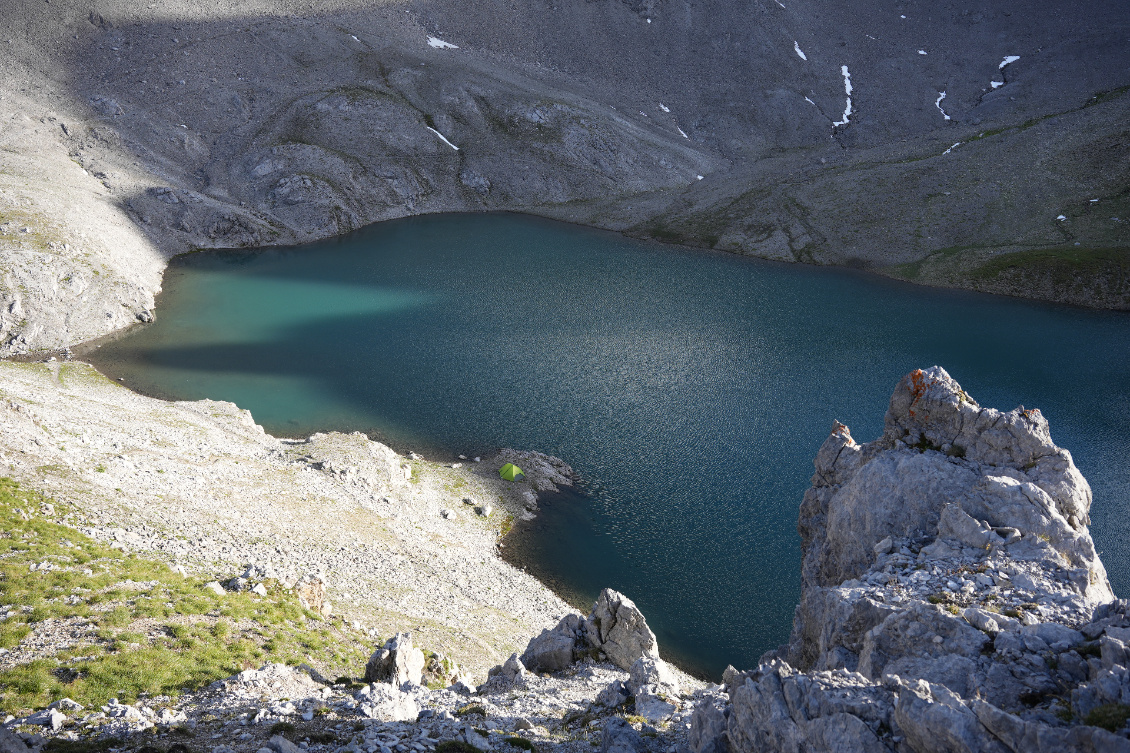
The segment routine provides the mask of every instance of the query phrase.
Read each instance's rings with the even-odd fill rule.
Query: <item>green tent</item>
[[[511,463],[507,463],[499,469],[499,471],[501,478],[511,481],[516,481],[519,476],[523,476],[525,475],[521,468]]]

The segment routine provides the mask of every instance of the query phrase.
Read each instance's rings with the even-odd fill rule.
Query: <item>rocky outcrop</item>
[[[607,588],[602,591],[585,623],[585,636],[593,647],[604,652],[612,663],[624,669],[629,669],[638,658],[645,656],[655,659],[659,658],[657,642],[654,634],[647,625],[644,616],[631,600],[617,592]]]
[[[642,656],[632,664],[627,689],[635,700],[636,714],[653,723],[657,723],[668,720],[679,707],[680,684],[675,674],[665,662],[651,656]]]
[[[372,654],[365,668],[364,681],[372,683],[387,683],[399,688],[407,684],[417,686],[423,684],[423,673],[425,665],[425,658],[421,650],[413,646],[410,634],[398,633]]]
[[[325,585],[321,578],[308,574],[297,581],[294,587],[299,603],[305,608],[325,618],[329,617],[332,612],[332,606],[326,598]]]
[[[655,635],[649,628],[643,615],[630,599],[616,591],[605,588],[600,594],[587,618],[575,613],[565,615],[553,629],[547,630],[530,640],[521,658],[522,665],[531,670],[552,672],[564,669],[583,656],[595,656],[604,658],[622,669],[629,670],[641,657],[651,660],[653,666],[661,664]]]
[[[559,671],[566,668],[575,661],[578,648],[578,639],[583,638],[584,618],[578,614],[569,614],[562,618],[552,630],[543,630],[541,634],[530,640],[525,651],[521,656],[522,664],[532,671]]]
[[[1066,451],[1052,443],[1047,422],[1038,410],[999,411],[980,407],[942,368],[913,371],[894,389],[881,438],[860,446],[838,422],[816,456],[812,486],[803,499],[798,526],[803,548],[802,592],[790,641],[750,672],[727,672],[725,689],[697,706],[690,739],[695,753],[767,750],[812,751],[1058,751],[1130,750],[1130,653],[1130,604],[1114,598],[1086,527],[1092,492]]]
[[[421,709],[413,696],[401,690],[397,687],[383,682],[374,682],[359,691],[357,698],[359,702],[361,712],[367,717],[387,722],[404,721],[415,721]]]
[[[656,639],[642,614],[630,599],[611,589],[604,589],[594,604],[592,612],[586,619],[575,613],[564,616],[552,630],[545,630],[530,641],[520,660],[515,655],[506,663],[490,670],[490,678],[502,678],[513,684],[521,683],[525,675],[516,668],[528,669],[540,672],[561,672],[579,661],[605,660],[629,672],[626,684],[622,679],[613,680],[595,698],[593,706],[607,711],[621,708],[631,700],[636,715],[653,724],[661,724],[671,719],[681,708],[681,684],[677,672],[660,658]],[[611,739],[606,727],[606,736],[602,746],[627,744],[618,733]]]

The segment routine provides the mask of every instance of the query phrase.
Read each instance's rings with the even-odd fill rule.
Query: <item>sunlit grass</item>
[[[355,674],[366,658],[366,643],[351,631],[328,624],[301,607],[294,595],[271,582],[266,599],[245,592],[217,595],[204,588],[204,579],[180,576],[165,563],[105,546],[73,528],[47,520],[39,513],[46,503],[60,506],[8,479],[0,479],[0,601],[9,617],[0,621],[0,646],[16,652],[38,624],[48,620],[84,621],[91,629],[81,644],[0,672],[0,713],[21,714],[67,696],[89,707],[103,705],[113,696],[126,703],[145,695],[175,695],[267,662],[310,663],[329,674]]]

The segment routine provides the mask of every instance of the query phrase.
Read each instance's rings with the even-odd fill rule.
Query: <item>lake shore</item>
[[[377,637],[411,628],[418,644],[453,658],[471,674],[481,676],[571,608],[531,576],[501,560],[496,551],[500,531],[515,515],[524,515],[533,484],[504,482],[484,464],[441,463],[403,457],[359,434],[318,434],[304,441],[280,440],[264,433],[248,412],[222,402],[169,403],[134,394],[80,362],[32,363],[0,363],[4,389],[0,420],[0,470],[26,487],[47,494],[60,503],[59,514],[94,538],[133,551],[149,553],[188,570],[226,581],[254,565],[285,582],[313,573],[325,579],[335,620],[346,620]],[[494,513],[484,518],[474,508],[491,503]]]
[[[870,54],[850,48],[800,72],[792,40],[762,38],[770,27],[741,12],[659,19],[655,12],[616,6],[600,20],[575,7],[575,34],[557,34],[545,50],[511,22],[513,10],[439,3],[427,12],[350,0],[306,4],[261,1],[235,11],[228,3],[104,1],[96,11],[77,0],[5,7],[8,36],[0,63],[0,160],[0,356],[61,349],[151,318],[163,270],[171,256],[198,248],[256,247],[329,238],[374,222],[440,211],[520,211],[653,239],[788,262],[853,267],[916,282],[1115,309],[1130,308],[1125,187],[1122,127],[1130,109],[1120,28],[1122,8],[1110,1],[1058,21],[1056,34],[1075,55],[1035,47],[996,70],[958,19],[915,32],[912,43],[967,50],[935,72],[916,54],[913,74],[872,67]],[[903,34],[901,20],[877,4],[824,18],[796,8],[794,33],[829,40],[850,27],[857,38]],[[840,123],[827,116],[842,107],[844,55],[862,58],[850,68],[875,95],[865,120]],[[1046,13],[1017,13],[986,19],[1005,38],[1040,38]],[[725,80],[763,80],[768,89],[733,111]],[[751,55],[710,41],[736,27],[759,39]],[[940,77],[952,83],[945,115],[922,98]],[[709,52],[709,66],[666,57],[681,48]],[[664,30],[636,50],[612,41]],[[441,26],[463,30],[455,43],[442,40]],[[987,91],[990,74],[1008,79]]]

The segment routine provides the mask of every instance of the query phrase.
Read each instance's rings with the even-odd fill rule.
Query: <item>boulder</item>
[[[460,678],[451,684],[447,689],[458,694],[468,696],[473,695],[477,692],[478,688],[464,679]]]
[[[359,710],[366,716],[383,722],[416,721],[421,709],[412,695],[402,691],[393,685],[382,682],[375,682],[358,692]]]
[[[600,749],[600,753],[644,753],[647,747],[642,737],[634,730],[630,724],[620,717],[611,717],[604,725]]]
[[[68,721],[68,716],[55,708],[48,708],[32,714],[25,719],[25,723],[47,727],[54,731],[60,730]]]
[[[669,665],[664,660],[648,656],[642,656],[633,663],[629,669],[629,677],[628,688],[634,696],[643,686],[650,686],[658,688],[672,696],[678,696],[681,691],[678,678]]]
[[[28,747],[21,738],[14,733],[4,727],[0,727],[0,753],[28,753]]]
[[[596,696],[595,703],[598,705],[610,709],[616,708],[622,705],[631,697],[631,693],[621,680],[613,680]]]
[[[663,660],[643,655],[631,665],[628,687],[635,700],[636,713],[654,724],[667,720],[678,710],[679,682],[673,671]]]
[[[265,747],[273,753],[302,753],[302,748],[291,741],[279,735],[275,735],[270,738]]]
[[[591,645],[603,651],[611,662],[626,670],[640,657],[646,656],[658,659],[659,655],[656,638],[648,626],[643,615],[633,602],[625,596],[611,589],[605,588],[599,596],[585,624],[586,637]]]
[[[372,654],[366,666],[364,677],[365,682],[388,683],[398,688],[406,684],[419,685],[423,684],[423,673],[425,662],[423,652],[413,646],[410,635],[405,633],[398,633]]]
[[[504,664],[495,666],[488,671],[488,682],[494,678],[499,678],[505,682],[517,684],[524,684],[527,673],[527,669],[516,653],[513,653]]]
[[[324,618],[328,618],[332,612],[332,607],[326,599],[325,585],[321,578],[309,574],[296,581],[294,589],[301,606],[316,614],[320,615]]]
[[[485,751],[489,751],[493,749],[487,735],[481,734],[475,729],[468,725],[463,732],[463,737],[467,744],[478,750]]]
[[[706,694],[702,701],[696,705],[691,718],[691,726],[688,737],[688,744],[693,753],[728,753],[730,749],[727,731],[728,718],[730,709],[726,699],[719,694]]]
[[[525,651],[521,657],[522,664],[531,671],[559,671],[569,666],[574,661],[576,644],[579,632],[583,625],[583,618],[578,614],[569,614],[562,618],[552,630],[545,630],[538,636],[530,640]]]
[[[644,686],[634,696],[636,714],[642,717],[651,724],[659,724],[670,719],[679,708],[670,698],[664,695],[652,686]]]
[[[226,592],[224,588],[218,581],[212,581],[205,584],[204,588],[210,591],[216,595],[223,596]]]

